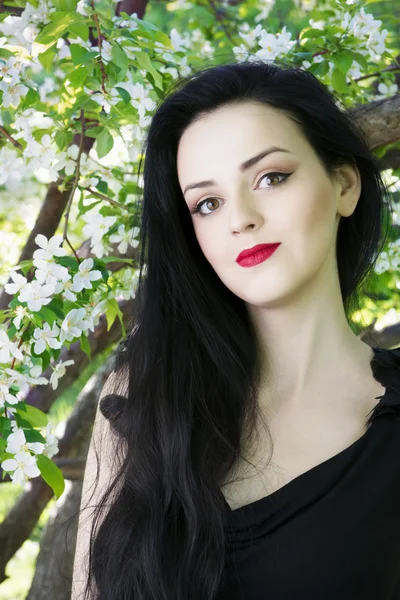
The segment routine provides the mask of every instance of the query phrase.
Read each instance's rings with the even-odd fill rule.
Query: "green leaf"
[[[46,25],[45,26],[35,39],[35,42],[46,45],[52,42],[57,42],[59,38],[63,36],[75,24],[81,23],[87,19],[87,18],[77,12],[66,12],[62,11],[60,12],[55,12],[50,15],[52,22]]]
[[[81,339],[80,337],[80,347],[85,354],[91,359],[91,348],[88,339],[85,335],[82,335]]]
[[[44,321],[48,323],[52,329],[55,320],[57,319],[57,315],[51,310],[46,306],[44,306],[35,314],[39,314],[42,318],[43,317]]]
[[[126,337],[127,334],[126,331],[123,318],[123,315],[120,309],[119,310],[118,315],[121,327],[122,332],[122,336],[125,337]]]
[[[0,432],[4,438],[7,438],[11,432],[11,424],[10,419],[2,416],[0,418]]]
[[[7,443],[6,439],[0,438],[0,457],[2,456],[4,452],[7,445]]]
[[[0,48],[0,58],[4,58],[7,60],[12,56],[14,56],[14,53],[4,48]],[[1,18],[0,20],[2,20]]]
[[[133,123],[137,123],[138,116],[138,112],[137,108],[130,103],[126,104],[122,99],[121,101],[111,107],[111,114],[125,117],[128,120]]]
[[[352,64],[353,60],[352,54],[347,52],[343,52],[332,56],[332,61],[337,68],[345,75],[346,75]]]
[[[114,62],[120,70],[118,74],[118,80],[121,81],[124,79],[129,65],[129,61],[128,57],[124,51],[123,51],[119,45],[114,42],[110,45],[112,45],[112,57]]]
[[[39,469],[43,478],[46,482],[53,490],[58,499],[62,494],[65,488],[65,482],[61,471],[54,462],[45,455],[41,454],[36,455],[38,469]]]
[[[23,260],[15,267],[14,267],[17,271],[17,267],[21,267],[21,269],[24,275],[26,276],[26,274],[33,265],[33,260]]]
[[[347,50],[347,54],[351,55],[354,61],[356,61],[365,72],[366,75],[369,69],[369,65],[367,60],[365,56],[360,53],[355,51]]]
[[[34,429],[30,429],[28,430],[24,430],[25,437],[27,442],[32,443],[39,442],[45,444],[46,440],[44,436],[38,431]]]
[[[300,39],[306,39],[323,37],[324,32],[320,29],[315,28],[311,28],[309,29],[303,30],[300,34]]]
[[[57,132],[54,137],[56,143],[59,149],[62,150],[69,146],[73,138],[73,133],[63,130]]]
[[[73,23],[69,28],[70,31],[87,42],[89,38],[89,25],[86,23],[81,22],[83,23],[77,22],[79,23]],[[91,25],[93,25],[93,21],[90,21]]]
[[[124,183],[124,188],[128,194],[141,194],[143,190],[142,189],[137,183],[133,182],[126,182],[128,183]]]
[[[78,65],[83,63],[84,62],[83,58],[88,52],[87,48],[82,47],[79,43],[74,43],[69,45],[69,47],[71,55],[71,59],[74,65]],[[92,53],[96,55],[98,53]]]
[[[63,303],[62,301],[56,298],[53,298],[50,303],[46,305],[48,309],[52,310],[61,320],[64,320],[65,316],[64,312]]]
[[[96,145],[96,150],[99,158],[102,158],[108,154],[111,150],[113,148],[114,142],[113,138],[107,129],[104,128],[102,132],[98,135]]]
[[[161,31],[156,31],[153,39],[158,42],[171,49],[173,49],[174,48],[171,40],[168,35]]]
[[[77,259],[73,256],[66,256],[62,257],[57,257],[57,259],[58,263],[67,268],[70,270],[76,270],[80,267],[79,266]]]
[[[7,331],[9,338],[10,339],[12,340],[15,336],[17,332],[17,329],[14,323],[13,323],[8,327],[8,331]]]
[[[96,188],[100,193],[104,194],[108,194],[109,192],[108,188],[108,184],[106,181],[102,180],[100,180],[96,187]],[[111,196],[114,194],[110,193],[110,197]]]
[[[75,89],[81,87],[87,78],[89,74],[89,68],[85,66],[81,66],[68,74],[65,81],[70,83],[70,86]]]
[[[21,110],[24,110],[40,100],[40,96],[38,92],[34,89],[30,87],[20,107]]]
[[[101,126],[97,126],[99,127],[94,127],[89,129],[85,131],[85,135],[86,137],[97,138],[103,130],[103,127]]]
[[[47,415],[37,408],[31,405],[25,404],[26,411],[20,408],[15,411],[22,417],[33,427],[46,427],[48,423],[48,419]]]
[[[106,256],[108,257],[103,257],[102,259],[104,263],[115,262],[123,262],[128,264],[133,265],[133,259],[127,259],[121,258],[117,256]]]
[[[159,72],[155,70],[151,62],[150,58],[148,54],[144,52],[138,52],[136,55],[136,59],[141,69],[142,69],[150,73],[153,77],[155,84],[159,89],[163,90],[163,81],[162,77]],[[141,22],[144,23],[144,21]]]
[[[118,313],[119,309],[118,302],[114,299],[110,299],[107,303],[106,311],[105,312],[107,323],[107,331],[109,331]]]
[[[98,200],[92,203],[84,205],[83,202],[84,196],[82,192],[81,194],[78,203],[78,208],[79,214],[84,214],[89,211],[98,204],[102,202],[102,200]]]
[[[75,11],[79,0],[52,0],[52,4],[56,7],[57,11]]]
[[[116,88],[118,92],[122,98],[125,103],[128,104],[131,102],[131,97],[128,91],[123,88],[116,86]]]
[[[38,54],[38,58],[43,67],[46,71],[51,71],[52,69],[53,64],[55,55],[57,54],[57,50],[56,43],[55,43],[45,50],[45,51]]]
[[[331,79],[331,83],[334,89],[338,92],[342,94],[344,94],[348,92],[348,84],[347,84],[345,75],[336,67],[333,70]]]
[[[40,356],[42,360],[42,372],[44,372],[48,367],[50,363],[50,354],[46,349]]]
[[[324,60],[323,61],[315,63],[314,63],[310,66],[308,70],[313,74],[319,77],[322,77],[327,74],[329,70],[329,66],[328,61]]]

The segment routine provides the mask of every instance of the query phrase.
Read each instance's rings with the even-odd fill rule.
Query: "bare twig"
[[[391,65],[391,66],[376,72],[362,76],[353,80],[354,82],[358,82],[372,77],[378,76],[382,73],[385,72],[400,71],[400,66],[395,65]]]
[[[72,247],[67,238],[67,231],[68,227],[69,215],[74,195],[77,188],[80,175],[80,162],[81,156],[83,152],[84,147],[85,131],[85,123],[84,110],[81,108],[80,115],[82,125],[80,137],[80,142],[78,154],[76,164],[76,168],[74,181],[69,198],[66,208],[64,229],[63,236],[63,240],[66,240],[68,244],[72,249],[79,263],[80,262],[78,257]]]
[[[92,16],[96,27],[98,38],[98,43],[100,56],[99,63],[101,71],[101,76],[102,80],[101,85],[103,91],[106,96],[107,94],[105,86],[105,82],[107,77],[105,71],[104,64],[102,58],[102,37],[99,24],[98,16],[95,10],[94,0],[90,0],[90,2],[93,12]]]
[[[87,188],[87,191],[94,196],[104,200],[115,206],[123,209],[128,210],[128,207],[123,204],[118,202],[103,194],[94,190],[91,188]]]
[[[19,149],[23,149],[22,145],[9,134],[4,127],[0,126],[0,133],[10,141],[13,145]]]

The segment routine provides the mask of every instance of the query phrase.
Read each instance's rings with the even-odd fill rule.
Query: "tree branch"
[[[22,149],[22,145],[9,134],[4,127],[0,126],[0,133],[10,141],[13,145],[19,149]]]
[[[365,105],[361,105],[354,108],[349,111],[359,123],[365,133],[368,140],[370,149],[373,150],[379,147],[395,142],[400,139],[400,95],[396,95],[388,98],[371,102]]]
[[[68,202],[70,194],[70,190],[65,190],[61,192],[58,188],[61,182],[60,181],[50,183],[47,191],[46,196],[40,210],[34,226],[28,237],[27,241],[19,257],[17,264],[23,261],[32,259],[33,254],[36,249],[35,239],[38,234],[42,234],[49,239],[54,236]],[[6,309],[11,299],[10,295],[3,290],[0,299],[0,310]],[[88,154],[94,143],[94,138],[84,137],[84,152]],[[72,143],[78,145],[80,140],[80,132],[74,138]],[[12,283],[11,277],[7,283]]]
[[[0,526],[0,584],[6,579],[5,570],[8,562],[31,534],[42,512],[54,495],[53,491],[41,477],[37,477],[30,480],[28,489],[22,493]],[[111,356],[86,384],[79,396],[71,414],[67,421],[64,435],[59,442],[59,451],[57,455],[58,460],[79,455],[86,460],[91,434],[91,427],[94,421],[95,414],[101,391],[108,377],[112,372],[115,358]]]

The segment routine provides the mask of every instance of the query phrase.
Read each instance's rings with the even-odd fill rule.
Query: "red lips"
[[[280,243],[276,243],[272,244],[258,244],[251,248],[243,250],[236,258],[236,262],[238,262],[244,258],[248,256],[250,256],[256,253],[261,250],[268,249],[274,249],[280,245]]]

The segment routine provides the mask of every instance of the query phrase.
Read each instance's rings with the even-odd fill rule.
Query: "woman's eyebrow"
[[[253,157],[248,159],[239,166],[239,170],[243,172],[247,170],[253,166],[263,158],[268,155],[272,153],[279,152],[291,153],[291,151],[280,147],[272,146],[262,151]],[[192,189],[206,187],[206,186],[217,185],[214,180],[206,180],[201,182],[190,184],[185,187],[183,194]]]

